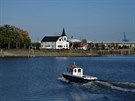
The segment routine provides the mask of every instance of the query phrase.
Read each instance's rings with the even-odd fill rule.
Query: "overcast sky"
[[[91,41],[122,41],[123,37],[123,32],[125,32],[128,39],[132,41],[135,41],[135,0],[0,0],[0,25],[3,26],[4,24],[8,24],[16,26],[28,31],[32,40],[40,40],[46,35],[60,35],[62,32],[63,26],[69,39],[72,35],[74,39],[75,38],[80,39],[84,38]]]

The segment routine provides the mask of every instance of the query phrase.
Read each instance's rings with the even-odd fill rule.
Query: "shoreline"
[[[0,53],[0,58],[9,57],[94,57],[107,56],[122,55],[126,55],[135,54],[135,50],[127,49],[129,50],[125,49],[127,50],[37,50],[29,49],[31,50],[27,49],[8,49],[6,50],[1,50]]]

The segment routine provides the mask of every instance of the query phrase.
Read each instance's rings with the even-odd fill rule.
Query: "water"
[[[129,56],[95,57],[51,57],[29,58],[1,58],[0,61],[0,101],[135,101],[135,55],[129,55]],[[84,68],[85,74],[96,76],[100,79],[99,81],[86,83],[87,84],[69,83],[65,82],[61,77],[61,74],[66,70],[65,67],[72,65],[75,60],[76,64]]]

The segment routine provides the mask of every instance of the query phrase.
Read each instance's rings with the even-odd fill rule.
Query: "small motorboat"
[[[73,65],[69,67],[67,67],[67,73],[64,73],[62,74],[64,78],[70,82],[74,82],[85,83],[92,81],[94,81],[98,79],[97,77],[86,75],[83,74],[83,68],[80,67],[75,65],[75,62],[74,65]]]

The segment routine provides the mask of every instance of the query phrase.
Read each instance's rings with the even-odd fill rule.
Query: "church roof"
[[[43,42],[56,42],[60,36],[46,36],[40,41]]]
[[[66,36],[64,27],[61,35],[62,36],[46,36],[40,41],[43,42],[55,42],[60,38],[58,37],[65,36]]]

